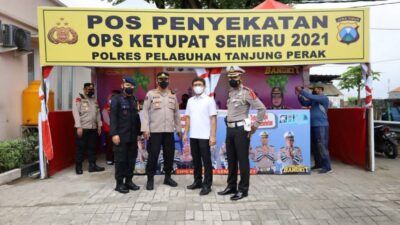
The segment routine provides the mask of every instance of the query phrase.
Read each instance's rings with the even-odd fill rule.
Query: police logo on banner
[[[56,23],[57,26],[52,27],[48,33],[47,36],[50,42],[54,44],[64,43],[71,44],[75,44],[78,40],[78,35],[76,31],[70,27],[68,27],[68,23],[64,21],[64,18],[60,18],[60,21]]]
[[[336,22],[339,23],[337,27],[338,27],[338,33],[337,37],[339,41],[348,45],[355,42],[359,40],[359,31],[358,33],[359,24],[358,24],[361,20],[362,19],[358,17],[348,16],[343,16],[345,17],[340,17],[336,19]]]

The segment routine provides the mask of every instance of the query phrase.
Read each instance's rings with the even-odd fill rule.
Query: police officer
[[[218,192],[219,195],[235,194],[231,197],[231,200],[238,200],[248,196],[250,172],[249,167],[249,150],[250,138],[264,118],[266,110],[265,106],[263,104],[251,89],[243,86],[241,76],[245,72],[241,67],[227,67],[230,88],[229,93],[229,97],[227,103],[227,128],[226,145],[228,161],[228,170],[229,172],[227,182],[228,184],[225,190]],[[245,120],[248,116],[250,107],[257,110],[256,122],[251,125],[250,131],[245,131]],[[239,164],[241,178],[238,186],[237,182],[238,162]]]
[[[280,158],[282,162],[282,168],[284,168],[287,166],[294,165],[298,165],[302,164],[303,160],[303,159],[300,147],[294,146],[294,133],[290,131],[289,132],[285,132],[284,136],[285,142],[285,147],[281,147],[280,150]]]
[[[268,144],[269,142],[269,134],[265,131],[264,131],[260,133],[261,141],[261,146],[257,146],[256,149],[256,153],[254,161],[257,163],[257,168],[259,169],[260,173],[273,173],[275,165],[276,159],[275,149],[274,146]]]
[[[139,190],[139,186],[138,186],[132,182],[134,168],[138,152],[137,138],[140,133],[140,118],[137,109],[137,103],[136,99],[133,95],[133,91],[136,85],[134,79],[127,77],[123,79],[123,84],[121,85],[122,93],[113,96],[111,103],[110,124],[110,136],[112,137],[114,154],[116,187],[115,190],[121,193],[127,193],[131,190]]]
[[[146,188],[148,190],[154,190],[154,175],[157,167],[159,155],[162,145],[163,152],[164,166],[163,168],[165,173],[164,184],[174,187],[178,185],[171,177],[171,174],[173,170],[173,163],[175,150],[174,131],[178,133],[179,138],[181,138],[181,122],[178,102],[175,93],[168,89],[169,81],[169,74],[164,72],[157,73],[157,88],[149,91],[146,96],[143,106],[142,123],[142,131],[145,138],[149,140],[148,153],[148,162],[146,167],[146,171],[148,178]]]
[[[94,85],[91,83],[84,83],[83,95],[81,92],[79,95],[75,100],[76,101],[72,104],[72,108],[73,116],[75,121],[76,135],[76,143],[77,147],[76,156],[76,165],[75,169],[77,174],[79,175],[83,173],[82,167],[82,163],[84,159],[83,155],[85,150],[88,150],[89,172],[95,172],[104,171],[104,167],[100,167],[96,165],[96,145],[98,136],[101,134],[101,128],[102,124],[100,115],[99,108],[97,101],[94,96],[95,92],[94,89]]]

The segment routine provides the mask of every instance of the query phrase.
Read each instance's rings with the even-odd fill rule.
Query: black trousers
[[[154,176],[157,168],[160,151],[162,146],[163,151],[164,165],[164,172],[168,175],[172,173],[173,167],[173,163],[175,150],[174,133],[150,133],[150,136],[148,144],[148,161],[146,167],[146,172],[148,176]]]
[[[226,147],[228,162],[228,170],[229,172],[227,182],[229,187],[234,188],[238,188],[238,190],[243,192],[247,192],[249,188],[250,171],[249,158],[249,148],[250,140],[248,137],[248,132],[244,130],[243,126],[241,127],[231,128],[227,128],[226,143]],[[240,181],[238,186],[237,185],[238,163],[240,170]]]
[[[126,143],[121,143],[118,145],[114,144],[113,148],[114,152],[115,170],[115,179],[117,180],[121,180],[125,178],[131,179],[133,177],[133,173],[135,166],[138,150],[137,142],[124,142]]]
[[[76,163],[79,164],[83,162],[84,160],[84,153],[87,149],[88,153],[88,159],[89,163],[95,163],[96,161],[96,145],[98,137],[97,129],[83,129],[82,136],[78,137],[75,129],[76,141],[77,148],[76,155]]]
[[[213,177],[212,170],[211,154],[210,150],[209,139],[198,139],[190,138],[190,142],[191,154],[193,159],[194,169],[194,181],[202,183],[204,188],[205,187],[210,188],[212,184],[212,175]],[[204,182],[202,179],[202,165],[204,165]]]

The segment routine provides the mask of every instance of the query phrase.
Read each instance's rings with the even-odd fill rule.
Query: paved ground
[[[90,174],[85,171],[84,176],[76,176],[72,168],[66,170],[47,180],[24,179],[12,184],[0,186],[0,224],[164,224],[263,224],[400,224],[400,159],[393,160],[377,158],[377,172],[372,173],[353,167],[337,163],[334,166],[335,173],[325,175],[313,174],[309,176],[272,176],[260,175],[251,177],[250,196],[245,200],[233,202],[227,197],[218,196],[216,192],[224,188],[226,176],[214,176],[213,192],[208,196],[200,197],[197,191],[187,191],[184,187],[192,181],[192,176],[174,176],[179,184],[179,188],[171,188],[161,184],[163,177],[156,177],[156,189],[152,191],[143,190],[145,176],[136,177],[135,182],[142,186],[141,190],[124,195],[114,192],[113,169],[108,166],[106,172],[98,174]]]

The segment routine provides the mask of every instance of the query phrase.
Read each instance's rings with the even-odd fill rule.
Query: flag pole
[[[38,114],[38,128],[39,148],[39,163],[40,175],[40,179],[46,179],[48,176],[47,165],[47,161],[46,157],[44,153],[43,145],[43,141],[42,122],[43,118],[42,117],[42,113],[43,107],[41,107],[41,111]],[[42,89],[43,93],[46,93],[45,90],[46,90],[43,74],[44,73],[42,71],[41,84],[39,88]],[[43,99],[44,97],[44,99],[40,101],[45,101],[46,104],[47,97],[46,94],[44,94]],[[40,94],[40,89],[39,92]],[[42,70],[43,71],[43,67]]]

